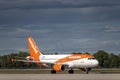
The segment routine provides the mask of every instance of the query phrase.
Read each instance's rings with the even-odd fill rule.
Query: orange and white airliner
[[[70,69],[68,72],[68,73],[73,74],[74,72],[73,68],[77,68],[81,69],[81,70],[86,72],[87,73],[92,69],[90,68],[97,67],[99,63],[95,58],[95,57],[89,54],[77,54],[61,55],[43,55],[40,51],[38,47],[34,41],[32,37],[28,37],[28,44],[30,52],[30,56],[26,57],[26,60],[14,60],[16,61],[31,62],[37,63],[41,65],[42,66],[47,66],[47,64],[51,64],[52,68],[51,73],[54,74],[57,72],[59,72],[63,71],[67,68],[71,68]]]

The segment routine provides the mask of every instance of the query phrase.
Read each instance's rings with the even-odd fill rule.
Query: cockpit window
[[[95,58],[88,58],[88,60],[95,60]]]

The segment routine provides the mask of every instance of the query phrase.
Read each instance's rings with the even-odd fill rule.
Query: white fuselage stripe
[[[80,67],[78,68],[82,67],[80,68],[87,67],[96,67],[96,64],[95,64],[97,60],[88,60],[88,58],[81,58],[79,59],[65,62],[62,63],[62,62],[59,64],[67,65],[71,67]],[[56,64],[54,63],[60,59],[64,58],[68,56],[71,56],[69,55],[43,55],[40,57],[41,61],[41,62],[45,63]]]

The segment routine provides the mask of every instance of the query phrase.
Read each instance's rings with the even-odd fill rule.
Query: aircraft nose
[[[95,66],[98,66],[99,64],[98,60],[95,60],[94,63]]]

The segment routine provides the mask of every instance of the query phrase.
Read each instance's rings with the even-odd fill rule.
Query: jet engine
[[[66,70],[65,69],[64,65],[58,64],[54,64],[53,69],[58,72],[62,71]]]

